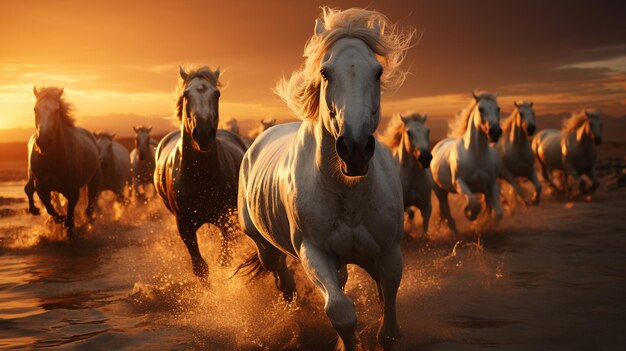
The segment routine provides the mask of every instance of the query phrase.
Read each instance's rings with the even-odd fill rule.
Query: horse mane
[[[399,87],[405,80],[407,73],[399,68],[405,57],[407,51],[412,45],[416,30],[403,31],[380,12],[357,8],[353,8],[342,11],[323,6],[321,18],[324,24],[325,31],[319,35],[315,34],[309,40],[305,46],[304,52],[305,62],[299,70],[294,72],[288,80],[284,78],[277,83],[274,91],[296,115],[308,120],[317,120],[319,105],[319,96],[321,80],[320,67],[323,56],[338,40],[345,38],[356,38],[362,40],[375,54],[377,59],[382,65],[384,70],[380,81],[382,89],[394,89]],[[377,23],[379,31],[375,29]]]
[[[182,119],[182,115],[184,96],[183,94],[186,83],[196,78],[202,78],[206,80],[215,87],[221,87],[221,83],[218,81],[219,75],[217,74],[207,66],[197,66],[191,67],[184,68],[188,75],[186,79],[184,80],[180,77],[176,92],[177,100],[176,105],[175,112],[178,119],[180,122]]]
[[[37,102],[45,98],[49,98],[54,100],[58,102],[60,106],[59,114],[60,116],[60,120],[66,125],[74,127],[75,125],[75,120],[73,116],[74,106],[70,103],[65,100],[63,95],[64,93],[63,88],[53,87],[41,87],[37,92],[36,99],[37,97]]]
[[[507,119],[503,120],[501,123],[501,128],[502,126],[503,133],[505,133],[511,130],[515,124],[515,121],[516,117],[519,113],[519,109],[520,108],[516,107]],[[518,106],[529,105],[531,104],[531,102],[525,101],[520,101],[522,102],[518,102]]]
[[[454,138],[458,138],[462,136],[467,129],[469,120],[471,117],[472,112],[474,108],[478,103],[482,99],[487,99],[496,100],[497,94],[492,93],[488,92],[476,92],[473,94],[477,97],[472,99],[469,106],[458,113],[453,121],[449,124],[449,128],[448,137]]]
[[[599,118],[599,112],[592,110],[588,110],[584,109],[576,113],[573,113],[570,117],[564,120],[562,126],[562,133],[570,133],[575,131],[584,124],[587,123],[590,118]]]
[[[417,112],[409,111],[401,114],[399,113],[394,114],[390,120],[384,132],[380,138],[381,142],[387,145],[390,149],[394,150],[400,146],[403,134],[406,129],[405,124],[402,120],[401,116],[405,117],[404,118],[416,120],[422,123],[425,123],[425,118]]]

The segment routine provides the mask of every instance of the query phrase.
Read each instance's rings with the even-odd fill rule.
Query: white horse
[[[524,192],[516,180],[516,177],[522,177],[528,179],[534,184],[535,190],[532,199],[532,203],[536,205],[540,202],[542,187],[538,180],[534,166],[535,162],[535,156],[532,150],[528,137],[532,136],[536,130],[535,115],[532,102],[514,102],[515,109],[510,116],[503,124],[503,136],[496,145],[501,161],[501,165],[499,177],[505,180],[512,185],[519,198],[524,199]]]
[[[564,172],[562,191],[566,189],[567,176],[572,176],[579,185],[580,194],[591,194],[598,188],[599,182],[594,167],[597,154],[595,145],[599,145],[602,141],[602,123],[597,111],[584,110],[574,114],[564,122],[562,130],[549,129],[543,130],[537,134],[532,143],[532,148],[541,166],[544,179],[554,188],[558,189],[552,179],[551,174],[553,170],[560,170]],[[592,183],[590,187],[586,189],[586,184],[580,175],[585,175],[589,177]]]
[[[453,232],[457,232],[456,224],[450,213],[448,198],[448,193],[457,193],[463,195],[467,204],[464,211],[467,218],[471,221],[476,219],[481,210],[481,204],[473,193],[484,193],[488,208],[493,208],[496,220],[502,218],[502,210],[500,202],[500,192],[497,180],[499,165],[499,159],[496,151],[489,146],[489,142],[497,142],[502,132],[500,125],[500,109],[496,100],[496,94],[474,92],[472,101],[467,109],[457,115],[448,138],[439,142],[433,150],[433,159],[431,163],[431,171],[436,184],[434,191],[439,201],[441,219],[446,221],[448,226]]]
[[[293,74],[290,80],[280,82],[276,90],[294,112],[303,117],[304,121],[274,126],[261,134],[246,153],[241,167],[238,204],[240,223],[244,231],[256,244],[258,253],[240,266],[258,274],[266,269],[273,273],[284,296],[289,299],[294,291],[294,282],[285,264],[285,254],[300,260],[305,271],[324,296],[326,312],[340,338],[339,348],[353,350],[356,346],[356,317],[353,301],[341,290],[347,278],[345,264],[356,264],[366,270],[377,282],[385,314],[377,340],[387,347],[401,336],[396,317],[396,296],[402,273],[402,258],[400,248],[403,226],[402,187],[394,166],[393,157],[387,148],[376,141],[373,135],[379,123],[381,86],[398,86],[405,76],[398,69],[414,34],[401,32],[381,13],[359,9],[341,11],[323,8],[323,19],[316,22],[315,33],[305,48],[306,62],[301,70]]]
[[[40,211],[34,204],[33,194],[35,190],[47,211],[57,223],[64,223],[68,236],[72,237],[74,226],[74,211],[80,195],[80,188],[88,186],[88,205],[86,211],[87,217],[91,222],[94,218],[93,209],[98,195],[101,173],[98,148],[94,136],[86,130],[75,126],[75,122],[71,115],[72,106],[63,99],[63,90],[55,87],[43,88],[39,90],[35,87],[33,91],[37,99],[35,106],[35,122],[37,130],[31,137],[28,145],[29,161],[29,179],[24,189],[29,201],[29,212],[34,215],[39,215]],[[51,202],[51,195],[52,191],[61,193],[67,200],[67,212],[66,217],[57,213]]]
[[[136,134],[135,141],[135,147],[130,154],[131,165],[132,183],[135,197],[145,197],[146,191],[146,186],[153,185],[153,177],[155,166],[155,157],[156,147],[158,143],[156,140],[152,139],[150,135],[152,127],[135,126],[133,128]],[[141,192],[140,187],[144,187],[143,188]]]
[[[413,206],[419,208],[423,218],[423,229],[424,235],[428,234],[429,222],[432,208],[431,203],[431,197],[433,186],[432,176],[429,169],[432,158],[429,139],[430,131],[426,125],[427,115],[413,112],[394,115],[381,139],[392,151],[403,188],[404,207],[411,222],[414,216]]]
[[[100,133],[93,133],[96,139],[99,147],[100,165],[102,172],[102,179],[100,185],[100,191],[104,191],[108,190],[115,193],[119,203],[126,204],[126,198],[125,191],[131,180],[131,170],[129,152],[124,146],[114,141],[114,134],[102,132]]]

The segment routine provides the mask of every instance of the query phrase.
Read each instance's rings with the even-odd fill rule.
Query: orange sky
[[[0,1],[0,129],[33,127],[33,85],[56,85],[65,87],[67,99],[75,104],[80,123],[88,127],[109,118],[116,123],[110,128],[130,130],[130,125],[141,116],[161,119],[171,115],[178,64],[218,65],[225,69],[220,111],[222,118],[257,119],[268,116],[284,118],[290,114],[271,90],[276,81],[301,65],[303,46],[312,33],[314,21],[322,4],[339,7],[366,6],[384,12],[393,20],[420,30],[423,34],[420,44],[411,50],[406,62],[412,74],[400,91],[383,98],[383,115],[407,109],[429,112],[431,116],[444,118],[452,115],[467,104],[472,89],[477,88],[501,92],[500,104],[506,112],[514,99],[534,100],[538,113],[560,113],[591,105],[613,115],[626,115],[626,26],[621,18],[626,7],[616,2],[596,5],[556,1],[545,4],[539,1],[520,2],[478,1],[472,5],[454,1],[411,1],[387,2],[331,1],[324,3],[309,1],[110,1],[95,3],[83,1],[21,1]]]

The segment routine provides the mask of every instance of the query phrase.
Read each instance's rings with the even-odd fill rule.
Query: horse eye
[[[383,72],[383,68],[380,68],[378,72],[377,73],[377,77],[376,75],[377,80],[380,80],[382,76]]]
[[[328,75],[325,69],[323,67],[320,71],[320,73],[322,77],[325,81],[328,81]]]

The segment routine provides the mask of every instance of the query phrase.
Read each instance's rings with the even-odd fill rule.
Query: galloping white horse
[[[75,126],[75,122],[71,115],[72,106],[63,99],[63,90],[55,87],[43,88],[39,90],[35,87],[33,91],[37,99],[35,106],[35,122],[37,130],[31,137],[28,144],[29,162],[29,179],[24,189],[29,201],[29,212],[34,215],[39,215],[40,211],[34,204],[33,194],[35,190],[47,211],[57,223],[64,223],[68,236],[72,237],[74,226],[74,210],[79,198],[80,188],[88,186],[88,205],[86,211],[88,220],[92,221],[94,217],[93,209],[98,195],[101,175],[98,148],[94,136],[86,130]],[[57,213],[51,202],[51,191],[60,192],[67,200],[67,212],[66,217]]]
[[[306,62],[300,71],[294,73],[289,81],[282,81],[277,87],[277,92],[304,121],[275,126],[261,134],[246,153],[241,168],[239,194],[239,216],[242,229],[256,244],[258,252],[239,268],[247,267],[258,274],[266,269],[274,273],[278,286],[286,298],[290,298],[295,288],[293,279],[285,264],[285,254],[300,260],[309,278],[317,285],[325,300],[325,310],[340,338],[339,347],[352,350],[356,347],[356,316],[353,302],[341,290],[347,278],[345,264],[358,264],[376,280],[384,307],[384,316],[377,340],[387,347],[401,336],[396,317],[396,296],[402,273],[402,260],[400,248],[403,226],[402,187],[394,166],[393,157],[386,147],[376,141],[373,135],[379,123],[381,86],[398,86],[405,77],[398,68],[413,37],[413,32],[401,32],[381,13],[359,9],[340,11],[323,8],[323,19],[316,22],[315,33],[305,48]]]
[[[102,173],[102,178],[100,186],[100,191],[110,190],[116,194],[117,201],[122,204],[126,204],[126,199],[125,190],[131,179],[131,174],[129,152],[124,146],[114,141],[114,134],[102,132],[100,133],[94,133],[99,147],[100,161]]]
[[[153,177],[155,166],[155,153],[158,142],[151,138],[150,134],[152,127],[135,126],[133,128],[136,134],[135,143],[135,147],[130,154],[132,179],[132,183],[135,196],[140,197],[145,197],[146,191],[146,185],[153,185]],[[143,187],[143,192],[140,191],[140,186]]]
[[[432,208],[431,203],[431,197],[433,186],[432,176],[429,169],[432,158],[429,139],[430,131],[425,124],[427,117],[426,113],[422,115],[412,112],[394,115],[381,139],[392,151],[403,188],[404,207],[409,216],[409,221],[413,219],[414,213],[412,206],[418,207],[423,217],[423,231],[424,235],[428,234],[429,222]]]
[[[554,188],[558,189],[552,179],[551,174],[553,170],[562,170],[564,174],[562,185],[565,191],[568,175],[574,178],[579,185],[580,194],[593,194],[599,185],[594,167],[597,154],[595,145],[599,145],[602,141],[602,123],[597,111],[584,110],[574,114],[564,122],[562,130],[549,129],[543,130],[537,134],[532,143],[532,148],[541,166],[544,179]],[[593,184],[587,189],[586,184],[580,175],[587,175]]]
[[[241,161],[246,148],[238,136],[230,132],[218,129],[220,92],[218,80],[219,76],[219,68],[214,71],[205,66],[188,72],[179,67],[180,80],[177,104],[177,114],[180,124],[180,130],[174,131],[165,136],[160,142],[156,152],[157,163],[154,174],[155,188],[167,207],[176,217],[178,231],[191,257],[194,274],[204,281],[208,276],[208,266],[199,251],[196,232],[205,222],[214,225],[220,229],[222,236],[222,255],[228,254],[226,244],[235,224],[231,219],[236,211],[238,178]]]
[[[535,157],[528,137],[532,136],[536,130],[535,115],[532,102],[514,102],[515,109],[507,120],[503,124],[503,137],[499,139],[496,147],[499,153],[501,161],[501,165],[499,177],[505,180],[512,185],[515,191],[521,199],[524,199],[524,192],[516,180],[516,177],[523,177],[533,182],[535,189],[532,199],[532,203],[536,205],[540,202],[542,187],[538,180],[534,166],[535,162]]]
[[[439,201],[441,219],[446,221],[452,231],[457,232],[456,223],[451,215],[448,200],[448,193],[458,193],[464,196],[467,203],[464,211],[467,218],[471,221],[476,219],[481,210],[481,205],[474,193],[485,193],[488,208],[493,208],[497,221],[502,217],[502,210],[499,197],[500,192],[497,180],[499,161],[497,152],[489,147],[489,142],[497,142],[502,132],[500,125],[500,109],[496,100],[496,94],[474,92],[472,101],[467,109],[458,114],[454,123],[449,137],[439,142],[433,150],[433,159],[431,163],[431,171],[436,184],[434,191]]]

